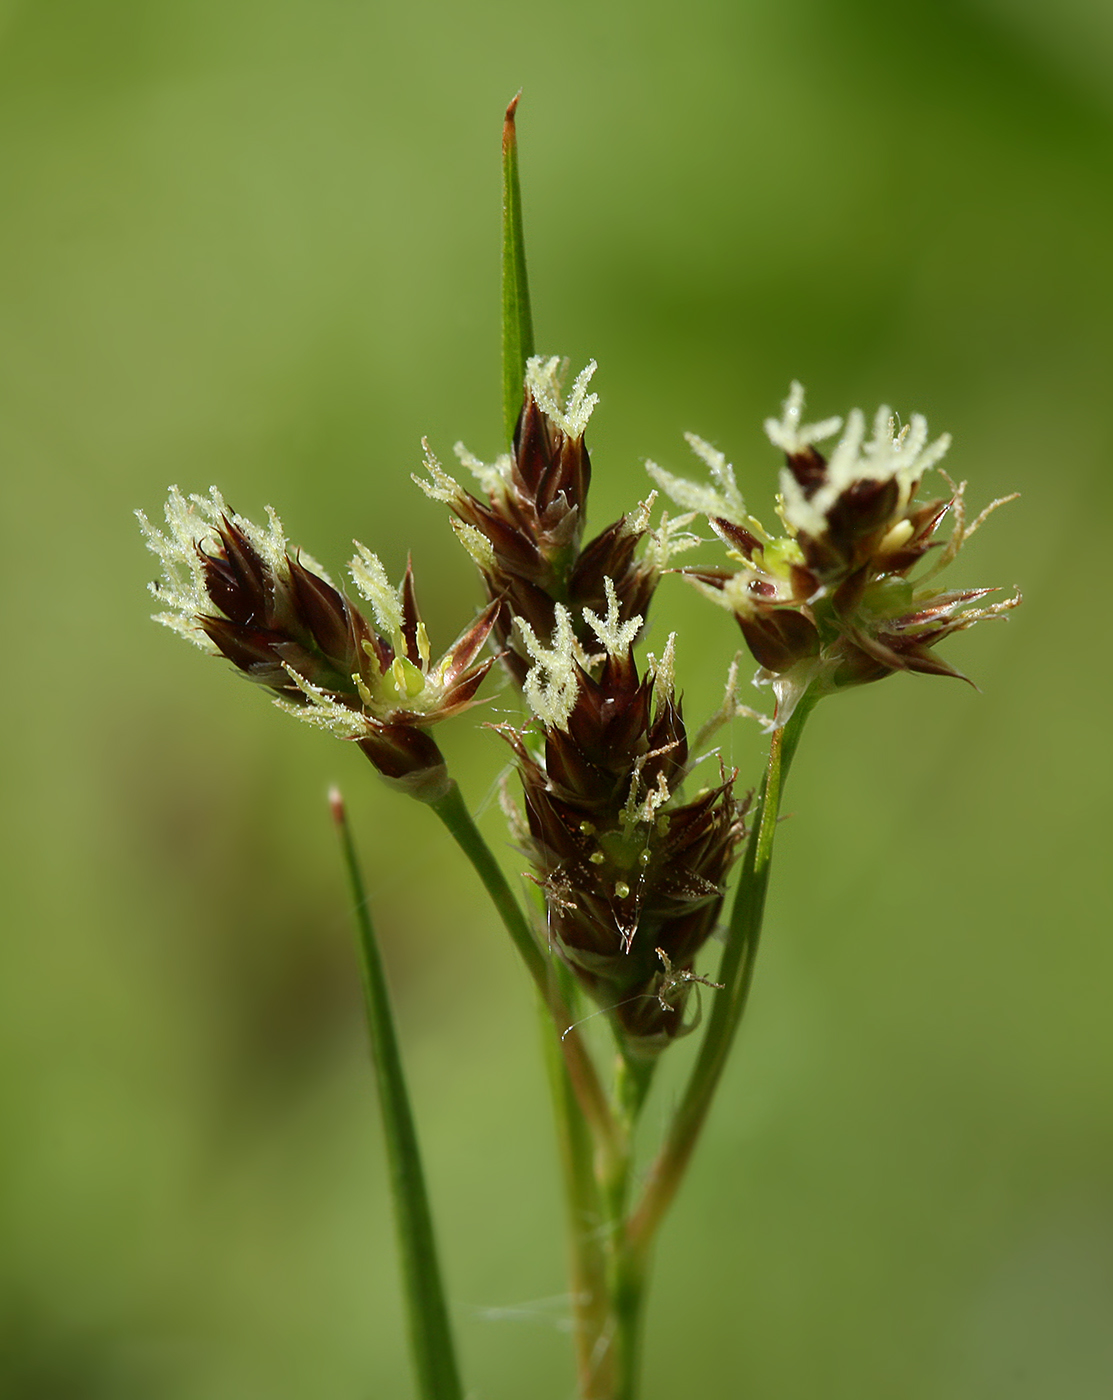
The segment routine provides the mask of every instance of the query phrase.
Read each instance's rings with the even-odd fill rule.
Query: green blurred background
[[[600,363],[592,441],[598,527],[645,493],[644,458],[686,471],[685,428],[725,448],[755,509],[766,511],[778,464],[759,427],[799,376],[816,417],[886,401],[955,434],[949,469],[970,481],[973,504],[1021,489],[952,570],[955,583],[1022,585],[1028,600],[1012,621],[954,639],[945,652],[983,687],[903,676],[821,707],[794,771],[753,1009],[694,1169],[663,1236],[648,1323],[646,1399],[1097,1400],[1113,1393],[1113,1025],[1110,1018],[1108,620],[1113,11],[1097,1],[692,0],[686,4],[369,4],[346,0],[29,0],[0,7],[0,416],[6,465],[5,932],[0,950],[0,1393],[24,1400],[366,1400],[411,1394],[344,886],[324,799],[332,779],[348,793],[396,993],[470,1393],[479,1400],[570,1396],[559,1199],[532,1000],[509,948],[429,813],[387,792],[356,754],[301,726],[147,620],[152,573],[130,511],[158,512],[167,486],[221,487],[243,513],[278,506],[291,536],[339,573],[356,534],[398,573],[412,548],[435,643],[453,636],[479,594],[440,510],[410,486],[423,433],[446,459],[457,437],[487,458],[498,450],[498,146],[502,107],[519,85],[524,191],[539,347]],[[689,717],[712,705],[738,639],[727,619],[668,579],[657,598],[657,629],[677,627]],[[444,741],[493,842],[504,840],[491,789],[506,750],[466,719]],[[760,736],[740,730],[727,746],[746,783],[760,773]],[[691,1046],[679,1047],[649,1116],[658,1122]]]

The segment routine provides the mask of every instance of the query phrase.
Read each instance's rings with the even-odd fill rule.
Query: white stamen
[[[713,484],[695,482],[673,475],[651,461],[646,463],[647,471],[670,498],[687,511],[725,519],[741,524],[746,518],[745,505],[735,479],[734,471],[724,454],[695,434],[688,433],[684,436],[692,450],[709,468]]]
[[[621,623],[619,604],[614,583],[610,577],[605,577],[604,584],[608,607],[606,619],[602,619],[586,606],[583,610],[584,617],[610,656],[616,658],[623,657],[627,655],[643,624],[643,618],[638,614],[625,623]]]
[[[431,479],[428,481],[412,473],[411,478],[424,493],[431,498],[451,506],[465,494],[459,485],[442,467],[429,445],[428,439],[422,438],[425,466]]]
[[[577,648],[569,611],[560,604],[556,604],[554,629],[551,649],[542,645],[529,623],[519,615],[515,620],[528,654],[535,663],[528,672],[523,687],[525,696],[531,708],[544,725],[560,729],[565,727],[575,705],[578,694],[578,678],[575,654]]]
[[[674,632],[669,635],[664,649],[659,660],[652,652],[647,655],[647,666],[654,680],[655,693],[658,702],[667,699],[671,699],[674,693],[676,640],[677,634]]]
[[[478,458],[461,442],[454,444],[454,452],[460,462],[473,474],[489,497],[500,497],[504,494],[512,472],[512,460],[509,454],[500,455],[493,464],[486,464]]]
[[[526,387],[544,414],[573,441],[581,439],[598,399],[597,394],[587,394],[587,387],[598,366],[593,359],[576,378],[566,403],[562,404],[560,381],[565,364],[559,357],[534,356],[528,359],[525,380]]]
[[[783,414],[780,420],[770,418],[765,420],[764,426],[766,434],[774,444],[790,455],[803,451],[808,447],[831,436],[838,431],[842,424],[841,418],[834,417],[812,425],[801,426],[800,422],[805,396],[804,387],[797,381],[792,381],[790,393],[783,405]]]
[[[377,556],[358,541],[354,541],[358,552],[351,561],[349,567],[352,579],[363,597],[372,604],[382,635],[392,642],[402,635],[403,611],[399,590],[391,585],[383,565]]]
[[[268,527],[261,527],[232,511],[215,485],[207,498],[195,494],[185,498],[176,486],[171,488],[165,508],[166,533],[151,525],[144,512],[136,512],[149,549],[160,559],[165,577],[150,590],[169,610],[155,615],[155,620],[173,629],[190,642],[213,654],[217,651],[197,622],[198,616],[218,616],[219,610],[210,599],[205,583],[205,565],[198,551],[207,552],[218,547],[217,528],[224,520],[243,533],[273,575],[277,588],[288,578],[287,543],[278,515],[267,506]],[[316,562],[303,555],[303,562],[328,583],[328,577]]]

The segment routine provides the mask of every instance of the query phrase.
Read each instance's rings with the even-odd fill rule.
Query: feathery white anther
[[[636,762],[632,775],[627,797],[620,816],[627,827],[652,822],[660,810],[671,800],[672,792],[663,773],[658,774],[656,786],[646,791],[644,799],[641,795],[643,770],[646,760],[666,752],[676,745],[669,745],[665,748],[645,755]]]
[[[685,438],[692,450],[709,468],[712,484],[698,483],[673,475],[649,460],[646,464],[647,471],[673,501],[689,512],[724,518],[741,525],[746,519],[745,505],[737,485],[733,468],[723,453],[693,433],[686,433]]]
[[[626,656],[645,620],[638,614],[624,623],[621,622],[620,609],[614,582],[610,577],[605,577],[604,584],[607,602],[607,614],[605,620],[588,608],[583,608],[583,616],[611,657],[617,658]]]
[[[598,400],[597,394],[587,394],[587,387],[598,366],[593,359],[577,377],[566,400],[562,403],[560,380],[567,363],[557,357],[533,356],[527,361],[525,386],[543,412],[569,439],[580,440]]]
[[[817,538],[825,532],[828,513],[842,494],[857,481],[896,481],[899,491],[893,514],[904,509],[915,493],[924,474],[944,457],[952,442],[948,433],[929,444],[926,418],[914,413],[909,424],[898,430],[889,406],[883,404],[875,413],[872,436],[865,441],[865,416],[856,408],[848,414],[845,431],[828,459],[823,481],[809,498],[786,466],[781,472],[780,482],[784,505],[783,518],[788,526]],[[797,441],[809,444],[832,434],[840,421],[832,418],[825,423],[798,430]],[[768,421],[765,428],[776,445],[784,447],[784,441],[771,433]]]
[[[267,506],[268,527],[261,527],[230,510],[218,488],[212,486],[208,498],[193,494],[186,499],[175,485],[170,490],[165,508],[166,533],[151,525],[144,512],[136,512],[149,549],[161,560],[164,578],[150,586],[152,593],[169,609],[153,617],[208,653],[219,654],[197,622],[198,616],[219,614],[205,587],[204,565],[201,554],[218,546],[215,528],[225,520],[243,533],[279,583],[287,577],[287,543],[278,515]],[[325,571],[307,556],[302,556],[306,566],[328,581]]]
[[[637,821],[644,823],[651,822],[659,811],[670,801],[672,794],[663,773],[659,773],[656,787],[648,792],[642,802],[636,805],[635,817]]]
[[[360,712],[342,704],[287,665],[286,670],[291,679],[306,698],[307,705],[280,699],[273,701],[277,707],[298,719],[342,739],[357,739],[367,736],[369,725]],[[369,709],[373,701],[369,691],[357,675],[352,677]]]
[[[349,566],[351,576],[362,596],[371,603],[382,635],[392,642],[402,634],[403,612],[399,590],[391,585],[384,567],[378,557],[358,541],[354,541],[357,551]]]
[[[430,498],[451,506],[465,494],[457,482],[442,467],[429,445],[428,439],[422,438],[425,466],[431,480],[427,480],[411,473],[411,478],[420,489]]]
[[[804,387],[797,381],[792,381],[788,398],[783,402],[783,414],[780,420],[769,418],[764,423],[765,432],[771,441],[789,455],[793,455],[833,435],[842,425],[841,417],[833,417],[815,424],[801,426],[800,421],[805,398]]]
[[[527,652],[534,663],[527,674],[523,686],[525,697],[535,715],[548,727],[564,729],[574,708],[578,694],[578,678],[576,660],[576,642],[569,611],[558,603],[555,607],[555,622],[551,649],[542,645],[529,623],[519,615],[515,620]]]
[[[669,635],[664,649],[659,660],[652,652],[647,655],[647,666],[654,680],[655,695],[658,702],[673,698],[675,681],[675,655],[677,634],[674,632]]]
[[[621,520],[622,532],[623,536],[641,535],[648,531],[654,506],[658,494],[655,490],[650,492],[647,498],[640,502],[636,510],[627,513]]]
[[[672,519],[663,511],[659,527],[647,533],[643,564],[649,569],[659,574],[665,570],[674,556],[701,545],[705,541],[685,528],[696,518],[694,513],[687,512]]]
[[[485,463],[477,457],[461,442],[454,444],[454,453],[461,464],[469,470],[489,497],[501,497],[504,493],[511,476],[513,464],[509,454],[501,454],[492,465]]]
[[[449,521],[451,528],[466,551],[481,570],[492,571],[496,567],[497,561],[493,545],[485,535],[475,527],[467,523],[454,518]]]

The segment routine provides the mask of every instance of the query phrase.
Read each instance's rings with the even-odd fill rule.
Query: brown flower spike
[[[275,512],[264,530],[229,509],[215,487],[208,498],[183,496],[173,488],[166,509],[167,532],[161,533],[139,514],[149,547],[162,561],[165,578],[151,588],[168,609],[156,618],[205,650],[225,657],[250,679],[270,689],[281,708],[340,737],[354,740],[384,777],[425,801],[435,801],[446,789],[445,762],[427,727],[468,707],[495,657],[477,661],[495,624],[500,604],[492,603],[435,666],[418,610],[411,567],[399,589],[393,589],[378,558],[360,544],[350,567],[355,585],[375,609],[377,629],[333,586],[320,566],[303,554],[291,555]]]
[[[488,467],[458,444],[457,455],[479,480],[486,501],[465,490],[447,474],[427,448],[426,464],[430,480],[414,479],[428,495],[447,504],[455,515],[454,528],[481,571],[490,600],[503,598],[508,606],[496,624],[497,639],[506,649],[504,661],[519,686],[523,683],[530,664],[511,628],[514,616],[524,618],[541,638],[553,635],[557,603],[569,610],[574,632],[582,643],[590,639],[582,619],[582,608],[606,608],[605,579],[613,582],[622,619],[645,615],[669,548],[667,532],[650,536],[650,547],[641,559],[634,558],[639,543],[648,536],[649,511],[645,507],[620,518],[583,547],[586,501],[591,475],[590,458],[582,436],[598,397],[586,391],[596,366],[593,361],[576,379],[565,403],[558,384],[563,368],[559,358],[534,357],[528,364],[523,407],[516,429],[512,452]],[[673,553],[684,545],[672,542]]]
[[[518,623],[533,664],[526,678],[525,693],[540,723],[541,735],[502,727],[517,757],[527,810],[518,835],[533,863],[546,900],[549,941],[602,1008],[612,1013],[628,1048],[641,1056],[653,1056],[687,1028],[684,1011],[696,955],[717,926],[728,871],[743,833],[743,807],[732,798],[733,773],[685,803],[678,792],[689,770],[688,742],[672,680],[674,639],[641,679],[629,649],[643,622],[639,615],[623,621],[616,589],[608,578],[606,617],[584,608],[583,620],[603,654],[589,656],[576,641],[569,612],[558,603],[552,646],[542,645],[528,624]]]

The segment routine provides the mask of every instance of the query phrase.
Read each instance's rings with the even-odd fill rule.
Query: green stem
[[[454,780],[445,795],[427,805],[439,816],[477,873],[535,983],[550,1014],[559,1045],[581,1111],[592,1129],[596,1147],[608,1162],[622,1154],[619,1130],[596,1070],[558,984],[552,965],[542,952],[502,870],[474,822]]]
[[[641,1337],[645,1295],[645,1286],[648,1257],[630,1246],[624,1235],[618,1243],[612,1277],[612,1305],[614,1321],[614,1357],[616,1380],[613,1391],[614,1400],[636,1400],[638,1392],[641,1354]]]
[[[607,1391],[608,1400],[636,1400],[641,1352],[641,1330],[648,1258],[631,1246],[627,1225],[627,1214],[634,1159],[634,1141],[638,1120],[646,1100],[657,1061],[640,1060],[621,1053],[616,1069],[615,1098],[623,1134],[623,1157],[614,1176],[606,1184],[608,1259],[608,1285],[610,1298],[609,1343],[611,1362],[611,1389]]]
[[[520,93],[508,105],[504,122],[502,146],[503,212],[502,273],[502,364],[504,421],[507,444],[512,449],[514,434],[523,400],[523,386],[527,359],[534,354],[533,329],[525,254],[515,120]]]
[[[549,1078],[566,1201],[574,1351],[581,1400],[609,1400],[613,1389],[607,1331],[610,1324],[610,1295],[607,1264],[604,1208],[595,1171],[593,1142],[580,1108],[558,1043],[552,1034],[548,1010],[541,1004],[542,1036]]]
[[[352,894],[358,931],[361,975],[394,1204],[412,1353],[421,1400],[462,1400],[462,1392],[438,1262],[434,1233],[414,1121],[408,1097],[383,965],[369,912],[363,880],[341,796],[335,788],[329,795],[332,813],[338,829]]]
[[[665,1141],[651,1169],[639,1205],[629,1219],[628,1234],[630,1245],[639,1256],[647,1256],[654,1234],[677,1191],[705,1121],[747,1001],[756,960],[770,874],[775,834],[784,784],[808,715],[818,698],[810,692],[803,697],[787,724],[772,734],[767,769],[743,863],[718,978],[725,988],[714,996],[708,1024],[685,1094],[674,1116]]]

